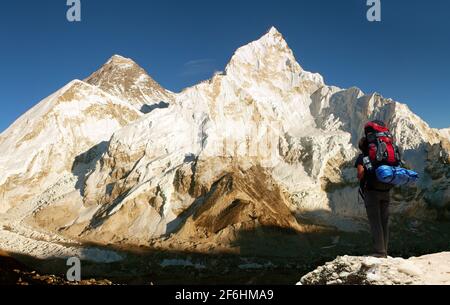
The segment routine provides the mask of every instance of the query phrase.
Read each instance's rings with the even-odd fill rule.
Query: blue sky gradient
[[[82,0],[82,22],[70,24],[66,18],[66,0],[1,1],[0,9],[0,132],[6,128],[28,109],[73,79],[83,79],[96,70],[114,53],[132,58],[163,86],[173,91],[178,91],[210,77],[216,70],[223,70],[236,48],[260,37],[273,25],[282,32],[301,65],[307,70],[322,73],[327,84],[344,88],[356,86],[368,93],[375,91],[406,104],[433,127],[440,128],[450,127],[450,0],[382,0],[382,23],[369,23],[366,18],[366,0],[280,0],[276,1],[260,0],[239,1],[235,0],[166,0],[162,1],[130,0]]]

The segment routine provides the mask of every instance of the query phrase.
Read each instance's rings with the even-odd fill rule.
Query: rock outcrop
[[[299,283],[301,285],[450,285],[450,252],[442,253],[407,259],[397,258],[389,258],[385,259],[370,257],[357,257],[347,256],[339,257],[335,260],[324,265],[312,272],[304,276]]]

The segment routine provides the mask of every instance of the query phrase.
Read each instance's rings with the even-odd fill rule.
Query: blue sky
[[[366,19],[366,0],[279,0],[275,1],[261,0],[207,0],[122,0],[82,0],[82,22],[70,24],[66,19],[66,0],[36,0],[20,1],[4,0],[0,4],[0,130],[4,130],[18,117],[41,100],[73,79],[83,79],[98,68],[114,53],[135,59],[156,80],[170,90],[177,91],[208,78],[217,70],[223,70],[235,49],[262,36],[273,24],[282,32],[301,65],[307,70],[321,73],[328,84],[345,88],[356,86],[367,92],[377,92],[407,104],[433,127],[442,128],[450,126],[450,0],[382,0],[382,23],[369,23]]]

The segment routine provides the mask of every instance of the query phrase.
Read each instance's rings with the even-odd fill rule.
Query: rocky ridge
[[[314,271],[304,276],[298,284],[303,285],[450,285],[450,252],[442,253],[407,259],[397,258],[389,258],[385,259],[370,257],[361,257],[343,256],[318,268]]]

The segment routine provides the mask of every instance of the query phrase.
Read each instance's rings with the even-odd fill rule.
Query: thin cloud
[[[186,62],[183,66],[183,68],[180,74],[180,76],[187,77],[198,76],[202,76],[208,74],[212,74],[217,70],[215,66],[216,61],[213,59],[195,59],[197,60],[193,60]]]

